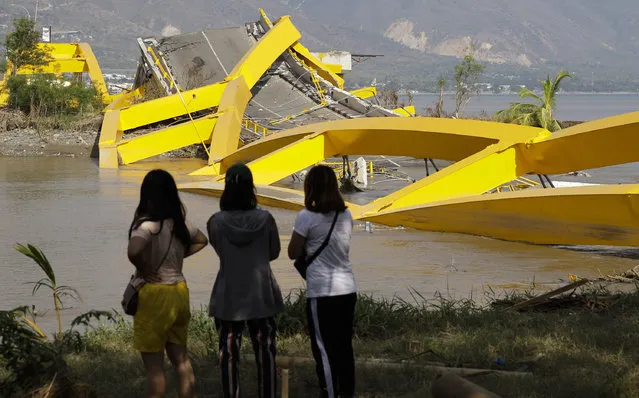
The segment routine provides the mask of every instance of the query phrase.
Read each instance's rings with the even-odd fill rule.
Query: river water
[[[44,312],[37,320],[49,331],[56,326],[51,297],[44,289],[32,296],[30,282],[39,280],[43,275],[33,262],[13,249],[13,244],[29,242],[41,248],[52,263],[59,283],[75,287],[82,296],[83,302],[68,302],[64,315],[66,325],[75,315],[90,309],[118,309],[122,291],[133,269],[126,259],[127,230],[138,199],[139,185],[148,170],[159,166],[170,170],[178,181],[185,181],[186,173],[201,165],[198,161],[176,161],[150,162],[114,170],[100,170],[94,160],[69,158],[0,158],[0,297],[2,310],[32,304]],[[498,291],[525,286],[533,282],[552,285],[574,273],[586,277],[629,269],[636,264],[630,259],[603,255],[598,252],[569,250],[499,241],[491,239],[450,233],[436,233],[374,226],[373,233],[365,231],[362,223],[356,223],[352,244],[352,259],[359,289],[376,295],[409,297],[408,289],[413,288],[426,297],[433,298],[437,292],[459,298],[481,298],[488,287]],[[185,274],[190,286],[193,307],[207,304],[218,266],[217,259],[210,246],[185,262]],[[272,264],[278,280],[285,292],[304,286],[286,256],[285,251],[296,213],[279,209],[271,209],[279,226],[283,249],[282,256]],[[217,198],[181,193],[189,218],[204,231],[207,218],[219,208]],[[593,173],[593,182],[635,182],[637,166],[629,165]]]
[[[555,116],[558,120],[574,121],[587,121],[639,110],[639,94],[558,94]],[[488,94],[483,94],[472,97],[464,111],[465,115],[478,116],[482,114],[491,115],[500,110],[508,108],[511,102],[522,102],[517,95],[511,94],[496,95]],[[414,95],[414,104],[418,114],[427,114],[426,109],[430,107],[434,109],[439,97],[433,94]],[[455,104],[454,95],[444,95],[444,110],[453,113]],[[406,102],[406,98],[402,97],[401,101]],[[532,102],[528,99],[523,102]]]

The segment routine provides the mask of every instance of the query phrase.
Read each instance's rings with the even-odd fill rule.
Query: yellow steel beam
[[[99,168],[119,168],[119,159],[117,147],[123,132],[118,128],[120,115],[120,111],[112,102],[113,109],[107,108],[104,115],[99,140]]]
[[[241,59],[225,79],[228,83],[222,95],[218,109],[221,114],[215,129],[211,134],[211,144],[209,166],[196,171],[191,175],[218,175],[224,171],[218,163],[221,159],[238,149],[242,121],[244,112],[252,96],[250,90],[283,52],[302,36],[293,25],[288,17],[282,17]]]
[[[361,210],[366,216],[381,211],[389,211],[452,198],[481,194],[486,192],[500,185],[511,181],[523,174],[522,170],[526,170],[528,167],[523,156],[520,144],[509,145],[496,144],[449,166],[400,190],[396,191],[365,206]]]
[[[306,65],[316,70],[319,75],[326,80],[343,90],[344,84],[344,79],[337,75],[332,69],[317,58],[304,46],[300,42],[296,42],[291,49],[296,52],[297,56],[301,58]]]
[[[557,174],[586,169],[603,167],[639,161],[639,152],[637,148],[639,144],[639,112],[632,112],[576,125],[554,134],[548,140],[537,142],[530,146],[528,155],[534,164],[533,172],[541,174]]]
[[[411,105],[407,106],[401,107],[394,109],[393,108],[393,112],[397,113],[401,116],[408,117],[412,117],[416,115],[415,107]]]
[[[113,99],[109,94],[100,66],[89,44],[87,43],[77,43],[79,54],[84,58],[87,65],[87,71],[92,82],[98,93],[103,96],[103,100],[108,103]]]
[[[229,82],[221,98],[219,108],[221,115],[215,128],[211,133],[210,143],[211,142],[209,165],[216,163],[221,158],[237,149],[240,136],[244,111],[249,101],[252,96],[248,85],[242,74],[240,76]],[[216,169],[214,170],[218,173],[221,171]]]
[[[350,94],[357,96],[358,98],[365,99],[373,97],[377,95],[377,92],[376,87],[372,86],[370,87],[366,87],[350,91]]]
[[[601,185],[596,186],[544,189],[532,189],[459,198],[373,214],[362,217],[363,220],[390,225],[401,225],[423,230],[453,232],[493,237],[500,239],[542,244],[639,246],[639,185]]]
[[[263,36],[254,44],[250,51],[246,53],[229,74],[225,80],[230,81],[240,76],[243,76],[248,87],[253,87],[262,76],[272,65],[280,55],[301,37],[300,33],[291,22],[289,16],[284,16]]]
[[[405,118],[372,117],[357,119],[346,119],[305,125],[271,135],[245,146],[221,160],[223,167],[228,167],[238,161],[246,162],[254,160],[277,150],[310,134],[321,132],[328,132],[340,155],[352,154],[371,155],[410,156],[416,158],[423,158],[427,157],[455,161],[463,159],[499,141],[510,142],[525,142],[539,136],[546,136],[551,134],[544,130],[536,128],[481,121],[418,117]]]
[[[79,73],[88,71],[86,60],[83,58],[57,58],[53,61],[46,65],[35,67],[25,66],[17,70],[16,74],[21,75],[25,75],[55,73],[55,74],[62,73]]]
[[[77,43],[39,43],[38,46],[42,49],[49,52],[50,57],[54,59],[59,59],[72,58],[78,56],[79,52]]]
[[[130,139],[121,141],[118,145],[118,153],[123,164],[129,164],[137,161],[155,156],[190,145],[202,143],[201,137],[197,132],[208,132],[212,131],[217,121],[217,114],[211,114],[211,115],[170,127],[151,133]]]
[[[48,51],[51,61],[46,65],[37,68],[27,67],[20,68],[16,73],[21,74],[52,73],[74,73],[87,72],[95,88],[105,104],[112,102],[116,97],[109,95],[106,84],[97,60],[89,44],[85,43],[40,43],[39,46]],[[6,104],[6,95],[5,98],[0,97],[0,104]],[[5,79],[9,76],[6,74]]]
[[[118,129],[121,131],[182,115],[191,112],[209,107],[218,107],[219,120],[216,115],[216,123],[194,123],[188,122],[150,134],[132,139],[119,145],[120,159],[125,163],[129,163],[198,142],[211,143],[211,147],[209,163],[214,163],[216,159],[221,158],[237,149],[244,111],[251,97],[250,89],[272,64],[300,35],[287,18],[283,19],[258,41],[253,47],[238,63],[226,79],[226,83],[221,83],[188,91],[178,94],[139,104],[122,110]],[[214,164],[206,168],[207,172],[215,173],[219,172]],[[181,99],[187,100],[194,103],[185,107]],[[180,135],[187,130],[192,131],[187,137]],[[193,133],[198,138],[194,141]]]
[[[302,59],[307,66],[317,71],[320,76],[338,87],[343,89],[344,81],[340,76],[338,76],[334,66],[325,64],[312,54],[307,48],[297,41],[301,36],[301,34],[293,45],[292,43],[291,50],[293,51]],[[273,25],[263,9],[259,8],[261,21],[264,21],[267,26],[272,28]],[[276,25],[283,19],[289,19],[289,16],[283,16],[276,21]],[[340,72],[341,70],[341,66],[339,66]]]
[[[175,94],[136,104],[122,109],[120,123],[120,128],[124,131],[170,119],[180,117],[209,108],[215,108],[219,105],[226,83],[218,83],[182,92],[183,103],[179,94]],[[211,132],[205,132],[208,138]]]
[[[270,185],[290,175],[296,171],[300,170],[318,163],[329,157],[334,155],[335,149],[325,134],[315,134],[306,137],[279,150],[274,153],[255,160],[248,165],[252,172],[254,180],[256,184]],[[222,176],[218,180],[223,180]]]

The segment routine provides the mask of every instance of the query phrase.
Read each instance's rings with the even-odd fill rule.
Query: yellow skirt
[[[174,285],[150,284],[144,284],[139,292],[139,298],[138,309],[134,317],[134,348],[141,352],[164,352],[167,342],[183,345],[187,345],[188,327],[191,315],[190,310],[189,291],[185,281]]]

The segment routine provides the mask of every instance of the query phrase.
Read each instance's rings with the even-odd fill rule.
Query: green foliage
[[[554,118],[553,114],[556,104],[556,95],[559,89],[561,81],[566,78],[573,78],[564,68],[558,74],[552,81],[549,74],[545,80],[541,81],[543,90],[543,98],[537,95],[527,88],[521,88],[519,95],[520,99],[531,98],[537,102],[537,104],[524,102],[512,103],[508,109],[502,110],[495,114],[495,120],[503,122],[544,128],[552,133],[561,129],[559,122]]]
[[[40,36],[39,32],[35,30],[35,22],[28,18],[22,17],[14,19],[14,31],[7,34],[5,41],[6,54],[9,61],[12,65],[14,73],[23,66],[29,66],[36,67],[46,65],[50,60],[50,56],[48,51],[38,46]]]
[[[77,81],[59,81],[54,76],[41,74],[28,77],[24,75],[13,76],[8,79],[7,86],[9,90],[8,106],[20,110],[29,115],[39,117],[51,116],[74,115],[95,111],[101,108],[101,100],[95,89]]]
[[[455,84],[455,102],[456,100],[455,116],[459,117],[472,96],[479,93],[477,86],[480,77],[485,69],[485,65],[478,62],[474,57],[474,46],[471,46],[470,53],[465,56],[459,64],[455,65],[454,72]]]
[[[49,289],[53,298],[54,306],[57,316],[59,328],[57,338],[60,339],[63,333],[61,317],[61,310],[63,306],[62,298],[70,298],[76,300],[80,299],[79,293],[73,287],[62,285],[58,285],[52,266],[47,258],[41,250],[30,244],[25,245],[17,244],[14,248],[24,255],[32,259],[40,268],[44,272],[46,276],[38,281],[33,283],[34,287],[32,292],[33,296],[42,287]]]
[[[43,375],[49,375],[57,362],[55,348],[49,343],[39,330],[26,321],[27,307],[22,307],[7,311],[0,311],[0,357],[9,373],[0,383],[0,396],[11,396],[19,388],[29,388],[39,383]]]

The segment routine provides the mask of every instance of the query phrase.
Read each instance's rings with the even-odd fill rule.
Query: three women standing
[[[220,268],[213,287],[209,309],[219,335],[219,349],[223,397],[239,397],[239,358],[243,329],[248,325],[258,370],[258,397],[276,397],[276,327],[274,316],[285,310],[282,295],[269,263],[279,256],[281,250],[278,230],[274,218],[268,211],[258,208],[251,170],[243,164],[236,164],[227,170],[220,208],[207,222],[209,240],[220,260]],[[146,282],[140,290],[138,310],[134,318],[134,346],[140,351],[147,370],[147,392],[149,397],[162,396],[164,392],[163,356],[166,351],[180,378],[180,397],[192,396],[194,379],[186,348],[188,322],[190,318],[189,294],[182,272],[182,259],[199,251],[208,243],[206,237],[188,222],[173,179],[165,170],[152,170],[142,183],[140,202],[130,229],[129,258],[136,267],[138,276]],[[353,219],[339,192],[335,173],[328,166],[315,166],[309,172],[304,182],[305,208],[297,216],[288,250],[289,258],[294,259],[311,254],[312,260],[307,269],[307,318],[313,354],[322,397],[352,397],[354,392],[353,322],[356,299],[356,287],[349,255]]]

